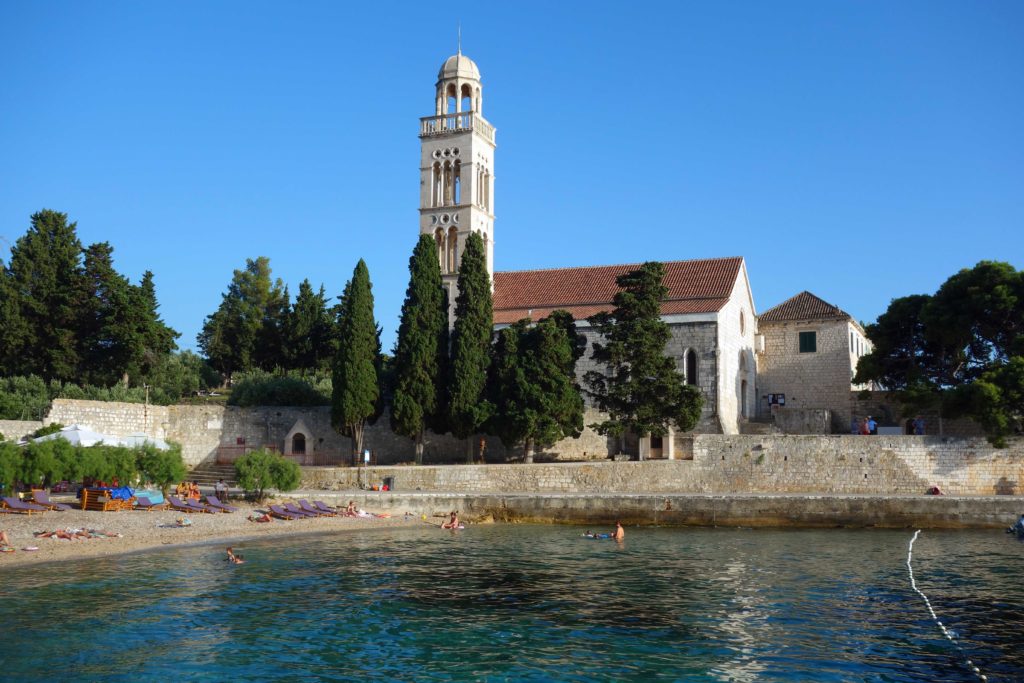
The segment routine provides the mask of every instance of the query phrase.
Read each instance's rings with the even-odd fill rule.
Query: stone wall
[[[160,438],[167,438],[170,430],[169,410],[168,406],[158,406],[132,403],[95,401],[64,399],[55,399],[48,414],[44,419],[45,424],[59,423],[65,426],[76,424],[88,427],[100,433],[121,437],[136,433],[143,433]]]
[[[0,420],[0,434],[2,434],[4,439],[11,441],[17,441],[31,434],[44,425],[42,421],[1,420]]]
[[[342,468],[306,468],[303,486],[316,489],[352,490],[367,484],[380,484],[389,476],[399,491],[442,491],[466,493],[700,493],[821,493],[891,495],[919,495],[935,484],[949,495],[1011,495],[1024,493],[1024,443],[1016,442],[1010,449],[992,449],[985,441],[906,436],[892,437],[762,435],[698,435],[693,438],[693,460],[573,463],[400,467]]]

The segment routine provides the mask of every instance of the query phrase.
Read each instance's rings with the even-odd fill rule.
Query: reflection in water
[[[578,528],[492,525],[444,535],[428,529],[399,529],[251,544],[244,548],[246,565],[226,564],[220,545],[46,566],[4,576],[0,606],[0,661],[5,677],[37,675],[61,652],[78,678],[266,681],[299,678],[378,680],[625,680],[790,681],[823,680],[968,681],[974,679],[910,589],[904,563],[908,533],[894,531],[662,529],[631,529],[625,545],[579,538]],[[925,532],[915,546],[915,574],[944,622],[959,634],[959,644],[992,680],[1024,680],[1021,629],[1024,624],[1024,588],[1018,578],[1024,546],[994,532]],[[25,615],[46,615],[25,628]]]

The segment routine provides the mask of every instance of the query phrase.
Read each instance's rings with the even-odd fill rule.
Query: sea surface
[[[1024,544],[998,531],[923,531],[913,547],[914,577],[953,639],[944,636],[921,596],[912,590],[906,562],[912,531],[696,529],[627,528],[625,543],[582,538],[578,526],[486,525],[452,533],[426,526],[261,541],[235,546],[247,563],[229,565],[222,546],[205,546],[0,570],[0,677],[7,680],[160,681],[447,681],[451,680],[612,681],[980,681],[967,660],[991,681],[1024,681]]]

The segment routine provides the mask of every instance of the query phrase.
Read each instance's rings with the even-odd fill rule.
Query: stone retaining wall
[[[43,421],[0,420],[0,432],[6,440],[13,441],[19,440],[31,434],[43,426]]]
[[[1019,516],[1019,499],[1009,497],[780,495],[750,494],[709,495],[693,494],[642,495],[618,494],[593,495],[390,493],[360,493],[318,494],[314,497],[339,506],[353,499],[358,508],[399,516],[408,513],[436,525],[452,510],[458,510],[460,518],[472,524],[489,521],[600,525],[612,525],[617,519],[625,525],[783,527],[967,528],[1004,529]]]
[[[310,489],[350,490],[392,478],[396,490],[479,493],[535,492],[540,493],[769,493],[922,494],[934,484],[950,495],[1020,495],[1024,472],[1024,448],[1020,442],[1007,449],[992,449],[985,441],[930,437],[901,436],[897,437],[750,435],[699,435],[693,438],[693,460],[573,463],[350,468],[305,468],[303,486]]]

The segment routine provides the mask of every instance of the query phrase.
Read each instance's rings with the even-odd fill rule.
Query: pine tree
[[[81,323],[83,288],[81,266],[82,246],[77,236],[75,223],[68,223],[66,214],[50,210],[43,210],[31,215],[31,228],[14,245],[5,275],[4,301],[0,308],[5,371],[12,374],[37,374],[46,380],[75,381],[80,363],[78,331]]]
[[[283,286],[279,278],[276,282],[271,280],[271,271],[268,257],[259,257],[255,260],[247,259],[244,270],[235,270],[227,291],[222,296],[222,302],[216,311],[206,318],[202,330],[197,338],[197,342],[215,368],[230,378],[234,372],[260,367],[271,369],[284,363],[274,361],[273,344],[269,343],[266,336],[261,339],[261,332],[267,319],[279,320]]]
[[[82,366],[78,374],[81,381],[104,386],[110,386],[121,380],[128,372],[129,367],[137,367],[141,362],[143,346],[139,326],[133,318],[132,285],[113,268],[113,249],[108,242],[90,245],[85,251],[83,287],[84,291],[81,326],[78,334]]]
[[[181,334],[163,322],[158,312],[159,305],[156,296],[153,272],[146,270],[140,284],[132,289],[135,313],[142,345],[142,358],[139,366],[133,372],[142,379],[147,379],[162,366],[177,347],[176,340]]]
[[[289,368],[312,371],[329,368],[337,350],[334,340],[333,323],[327,307],[327,301],[324,288],[320,287],[319,292],[314,293],[310,283],[307,278],[300,285],[298,294],[287,319],[286,340],[286,357]]]
[[[357,457],[362,451],[365,424],[376,415],[379,409],[380,389],[378,375],[380,367],[380,350],[379,329],[374,319],[372,287],[366,263],[360,259],[342,297],[339,330],[340,343],[333,370],[332,407],[332,424],[336,430],[352,439],[352,465],[357,464]]]
[[[649,261],[636,270],[618,277],[616,281],[621,289],[614,297],[615,310],[593,315],[588,321],[605,341],[594,344],[592,359],[607,370],[586,372],[585,379],[597,407],[608,415],[607,420],[591,425],[600,434],[622,437],[627,431],[642,436],[665,436],[670,425],[681,431],[687,431],[696,426],[704,400],[695,388],[687,385],[677,370],[673,359],[665,355],[665,347],[670,335],[669,326],[660,319],[660,304],[668,290],[662,283],[665,272],[663,264]]]
[[[287,334],[290,311],[290,295],[287,287],[283,286],[279,278],[270,289],[264,306],[262,320],[257,335],[254,353],[255,366],[268,371],[287,367]]]
[[[394,432],[415,439],[415,464],[422,464],[425,431],[429,429],[438,432],[443,431],[443,408],[445,368],[448,346],[447,298],[444,292],[435,241],[428,235],[421,235],[409,262],[410,280],[402,310],[400,324],[391,371],[393,378],[393,396],[391,402],[391,427]]]
[[[467,439],[477,433],[491,415],[492,406],[486,399],[486,390],[493,322],[490,280],[486,265],[483,241],[479,234],[471,233],[467,239],[458,272],[455,322],[452,334],[449,385],[448,422],[453,434],[459,438]],[[467,444],[467,462],[472,462],[473,444],[471,439]]]
[[[533,326],[525,319],[500,332],[495,346],[490,393],[496,411],[490,423],[507,447],[523,443],[526,462],[532,462],[535,449],[548,446],[567,436],[577,437],[582,433],[584,403],[575,379],[575,365],[578,346],[574,324],[570,331],[566,325],[566,316],[571,323],[571,314],[547,317]]]

